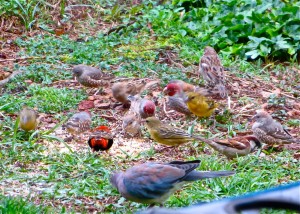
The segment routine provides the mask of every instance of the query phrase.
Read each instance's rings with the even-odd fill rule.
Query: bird
[[[32,130],[36,129],[38,123],[37,120],[37,114],[35,110],[28,108],[30,107],[24,106],[20,112],[19,115],[19,127],[25,131],[27,132]]]
[[[154,117],[149,117],[144,120],[147,128],[152,138],[153,139],[159,143],[164,145],[173,146],[178,146],[178,145],[200,138],[198,139],[203,140],[200,137],[188,134],[188,133],[181,129],[177,128],[165,123],[162,123],[158,118]]]
[[[63,125],[63,128],[67,130],[70,133],[74,135],[77,135],[85,132],[89,130],[90,130],[91,124],[92,122],[90,114],[84,111],[76,113]]]
[[[212,115],[214,111],[218,106],[218,104],[213,100],[207,97],[206,97],[199,93],[195,92],[189,92],[186,94],[185,101],[189,110],[194,114],[199,117],[208,117]]]
[[[98,126],[90,136],[88,140],[88,144],[90,148],[91,148],[93,152],[95,151],[97,152],[101,150],[102,151],[108,151],[111,147],[113,144],[113,137],[112,137],[110,129],[106,126]]]
[[[238,156],[245,156],[252,152],[257,148],[260,148],[262,145],[260,141],[254,136],[253,135],[249,135],[247,136],[240,136],[232,138],[224,139],[212,139],[214,140],[208,139],[202,139],[202,141],[206,143],[215,150],[221,153],[230,159],[236,158]]]
[[[131,103],[129,111],[134,112],[140,116],[141,118],[145,118],[149,117],[154,116],[156,107],[153,101],[149,100],[145,98],[142,98],[138,95],[132,96],[134,95],[130,95],[129,94],[128,99]]]
[[[254,134],[262,143],[270,145],[280,144],[299,143],[300,143],[300,139],[296,139],[285,129],[284,129],[280,123],[274,120],[270,114],[263,110],[258,110],[255,115],[250,120],[255,121],[252,126],[252,130]]]
[[[104,86],[110,83],[110,79],[111,80],[115,77],[113,74],[107,73],[102,72],[101,70],[94,67],[83,65],[78,65],[73,68],[73,75],[76,76],[77,80],[80,84],[84,86],[93,88],[100,87]]]
[[[195,160],[193,161],[173,161],[169,163],[162,163],[150,162],[134,166],[128,169],[124,172],[115,172],[111,175],[110,180],[111,184],[116,188],[123,197],[129,200],[140,203],[149,204],[151,208],[156,204],[162,204],[176,191],[182,188],[183,185],[188,182],[195,181],[207,178],[213,178],[225,176],[229,176],[236,173],[233,171],[198,171],[194,170],[200,165],[200,160]]]
[[[208,89],[198,87],[191,84],[183,81],[181,80],[171,80],[166,86],[163,91],[165,95],[173,96],[176,94],[191,92],[195,92],[203,94],[204,96],[208,96],[213,95],[213,91],[212,91]]]
[[[128,100],[128,96],[131,95],[133,96],[141,93],[143,90],[145,86],[146,82],[143,80],[139,81],[123,82],[117,82],[112,85],[112,94],[115,99],[120,102],[125,106],[130,106],[130,101]]]
[[[197,87],[191,84],[185,82],[181,80],[171,80],[166,86],[163,91],[164,93],[170,96],[172,96],[178,93],[185,92],[183,93],[189,92],[193,92],[195,91]]]
[[[168,84],[167,85],[163,90],[164,95],[168,95],[167,102],[168,107],[171,109],[188,116],[192,114],[190,110],[188,108],[185,102],[185,95],[182,88],[181,89],[180,85],[175,83],[176,82],[172,82]]]
[[[129,135],[132,136],[140,135],[141,133],[141,121],[139,116],[133,113],[125,115],[122,119],[122,129],[124,133]]]
[[[132,79],[129,81],[123,81],[115,82],[112,86],[112,93],[114,98],[118,101],[122,103],[124,107],[130,107],[130,101],[128,100],[128,96],[130,95],[134,96],[135,95],[139,95],[143,92],[147,90],[153,90],[157,87],[160,82],[160,80],[152,80],[147,82],[148,79],[144,78],[145,79]]]
[[[193,115],[192,114],[192,113],[188,108],[186,103],[185,102],[184,98],[178,95],[174,95],[176,96],[169,96],[166,103],[168,107],[172,110],[174,110],[187,116]]]
[[[204,53],[202,57],[200,58],[199,67],[199,72],[210,87],[217,88],[219,92],[221,97],[224,98],[227,96],[227,93],[225,85],[225,75],[224,68],[221,63],[221,61],[218,56],[218,55],[214,49],[215,48],[209,47],[211,46],[206,46],[204,49]]]

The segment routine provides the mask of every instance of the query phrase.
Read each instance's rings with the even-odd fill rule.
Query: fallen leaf
[[[268,105],[268,103],[265,103],[261,105],[261,108],[265,110],[267,109]]]
[[[90,101],[94,101],[96,99],[95,96],[89,96],[88,99]]]
[[[296,143],[291,143],[293,144],[288,144],[284,145],[284,149],[285,148],[289,150],[299,150],[300,152],[300,144]]]
[[[295,153],[293,156],[295,159],[300,160],[300,153]]]
[[[293,109],[293,110],[287,112],[287,113],[290,117],[299,116],[300,118],[300,110]]]
[[[81,101],[78,106],[78,109],[81,111],[83,111],[87,109],[95,108],[94,101],[86,100],[82,101]]]
[[[264,98],[269,98],[271,94],[280,95],[281,91],[279,88],[274,89],[276,90],[270,92],[268,91],[262,91],[261,94]]]
[[[99,109],[109,109],[110,107],[110,103],[103,103],[95,102],[95,107]]]
[[[34,82],[31,80],[25,80],[24,82],[28,84],[32,84]]]

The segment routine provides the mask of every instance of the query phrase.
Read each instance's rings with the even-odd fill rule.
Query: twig
[[[114,116],[106,115],[99,115],[99,116],[104,118],[113,120],[117,120]]]
[[[105,35],[107,36],[114,32],[118,33],[121,29],[128,27],[136,22],[137,21],[132,21],[126,24],[117,26],[110,29]],[[139,15],[138,13],[137,15]]]
[[[11,58],[0,60],[0,64],[1,62],[12,61],[17,61],[31,59],[44,59],[48,56],[38,56],[40,57],[32,56],[28,56],[30,57],[25,57],[15,58]]]
[[[9,77],[5,79],[0,81],[0,88],[4,86],[13,78],[17,75],[22,73],[24,71],[16,71],[12,73]]]
[[[228,105],[228,109],[231,109],[231,97],[229,95],[227,101]]]

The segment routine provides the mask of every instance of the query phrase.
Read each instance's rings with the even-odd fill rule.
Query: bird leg
[[[99,88],[98,88],[94,94],[94,97],[98,92],[103,93],[104,91],[102,87],[101,87]]]
[[[163,108],[165,115],[169,118],[171,118],[169,114],[170,113],[176,112],[173,110],[167,111],[166,108],[166,103],[164,100],[163,104]]]

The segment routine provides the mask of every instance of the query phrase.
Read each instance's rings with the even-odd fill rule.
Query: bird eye
[[[148,121],[150,120],[145,120],[146,123],[150,122]]]

